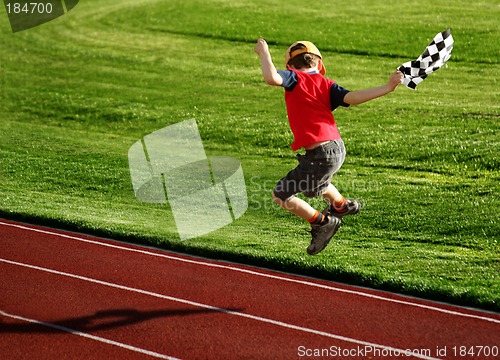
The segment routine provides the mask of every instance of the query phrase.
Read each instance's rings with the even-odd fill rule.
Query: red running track
[[[498,359],[500,344],[500,314],[486,312],[439,303],[231,263],[205,259],[93,237],[9,221],[0,220],[0,359],[264,359],[325,358],[336,359]]]

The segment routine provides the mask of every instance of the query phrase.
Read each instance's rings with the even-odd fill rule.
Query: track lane
[[[293,354],[286,353],[291,349],[280,350],[282,344],[286,344],[299,340],[309,344],[316,344],[321,337],[333,339],[332,344],[345,347],[354,343],[362,346],[371,345],[365,342],[298,326],[287,323],[243,313],[236,309],[225,309],[137,289],[49,269],[2,259],[0,263],[18,267],[10,285],[14,293],[25,293],[28,300],[23,301],[20,311],[26,307],[34,314],[43,314],[45,323],[53,324],[53,327],[64,327],[87,333],[98,332],[111,342],[123,341],[136,347],[146,345],[140,343],[141,334],[146,334],[144,340],[149,347],[154,346],[154,339],[161,339],[163,345],[167,344],[169,351],[175,351],[176,345],[181,344],[180,351],[185,352],[186,341],[197,343],[198,348],[193,358],[202,358],[208,348],[214,350],[208,358],[230,359],[235,349],[242,348],[239,358],[250,352],[252,358],[281,358],[284,354],[287,359]],[[159,317],[192,315],[197,313],[212,313],[220,316],[203,319],[197,319],[192,316],[187,320],[180,319],[179,324],[173,319],[156,326],[150,321]],[[151,297],[162,299],[162,304],[172,301],[176,307],[180,304],[189,308],[158,310],[142,309],[151,301]],[[149,326],[158,332],[153,339],[146,333],[138,331],[134,325],[149,320]],[[74,301],[54,302],[54,294],[62,291],[67,293],[69,289],[77,289],[78,293],[71,296],[65,295],[61,298]],[[99,309],[106,308],[117,302],[126,307],[122,309],[98,310],[89,310],[93,305]],[[62,282],[55,278],[44,279],[47,274],[69,277],[70,280]],[[215,333],[204,331],[198,333],[192,329],[193,324],[204,329],[214,328]],[[134,294],[118,294],[115,289],[137,293],[148,296],[144,299]],[[33,287],[29,280],[35,276],[39,283],[37,287]],[[234,315],[241,319],[225,318],[219,315]],[[108,286],[114,289],[100,289],[94,284]],[[391,351],[399,350],[372,344],[374,346]],[[22,276],[28,270],[39,272]],[[262,324],[279,327],[278,331]],[[227,350],[222,344],[232,343]],[[94,315],[84,315],[89,311]],[[42,293],[40,287],[47,290]],[[61,319],[62,314],[68,318]],[[83,296],[88,293],[90,298]],[[185,339],[185,333],[190,335]],[[90,281],[90,288],[86,291]]]
[[[498,341],[499,314],[485,314],[481,312],[366,290],[362,290],[380,299],[360,295],[361,289],[344,287],[336,284],[272,272],[254,268],[193,258],[74,234],[61,235],[31,231],[18,227],[3,225],[0,229],[2,237],[2,257],[38,266],[50,265],[51,268],[137,288],[146,288],[151,291],[229,309],[241,309],[241,313],[291,324],[296,326],[367,342],[405,349],[436,349],[436,346],[467,345],[492,345]],[[261,352],[261,356],[278,355],[286,351],[287,358],[297,357],[297,349],[301,346],[308,348],[322,348],[334,345],[353,348],[360,345],[318,335],[298,334],[291,329],[291,338],[282,338]],[[290,331],[271,324],[261,324],[256,328],[247,328],[246,319],[242,321],[247,331],[236,336],[236,331],[229,332],[234,338],[210,339],[216,343],[226,342],[235,343],[235,348],[247,354],[265,346],[278,333]],[[105,247],[76,239],[88,239],[112,245]],[[415,300],[415,304],[425,304],[423,308],[404,304]],[[462,312],[479,318],[470,318],[453,314]],[[216,357],[220,349],[213,349],[208,353]],[[228,318],[226,313],[221,325],[224,330]],[[287,349],[276,352],[271,349],[282,348],[285,343]],[[435,311],[431,308],[441,308],[451,313]],[[324,284],[325,288],[308,285],[313,282],[320,285]],[[238,267],[241,271],[230,271],[228,267]],[[344,291],[332,291],[333,285]],[[200,327],[205,330],[211,326],[205,324]],[[128,249],[135,249],[133,256]],[[245,350],[244,343],[251,344]],[[191,345],[199,339],[190,340]],[[210,349],[210,343],[203,344]],[[237,320],[233,327],[238,328]],[[260,276],[251,273],[265,274]]]
[[[74,278],[65,278],[61,282],[58,275],[44,272],[34,269],[16,266],[15,271],[18,275],[10,286],[17,293],[22,293],[27,296],[21,305],[2,305],[8,308],[10,313],[19,312],[27,313],[25,317],[37,317],[45,322],[59,325],[152,351],[171,355],[180,352],[181,358],[206,358],[231,358],[232,352],[239,347],[254,346],[259,350],[254,355],[274,354],[268,352],[264,340],[273,336],[272,329],[261,329],[261,325],[249,320],[234,319],[216,310],[204,308],[128,291],[123,291]],[[246,339],[247,332],[260,334],[254,339]],[[29,284],[29,280],[36,277],[38,285],[36,288]],[[280,333],[281,340],[286,340],[286,330]],[[43,285],[47,290],[42,292],[39,286]],[[227,339],[231,340],[231,346],[227,346]],[[290,337],[297,336],[290,331]],[[62,296],[54,295],[63,292]]]

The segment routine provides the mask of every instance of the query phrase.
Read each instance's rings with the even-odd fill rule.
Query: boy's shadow
[[[98,311],[92,315],[68,319],[45,323],[44,322],[24,323],[2,323],[0,320],[0,333],[57,333],[63,331],[67,331],[72,332],[76,331],[85,332],[90,332],[127,326],[143,322],[157,318],[187,316],[208,313],[221,313],[221,310],[213,309],[172,309],[162,310],[142,311],[135,309],[118,309],[112,310]],[[245,309],[222,309],[222,312],[239,312]]]

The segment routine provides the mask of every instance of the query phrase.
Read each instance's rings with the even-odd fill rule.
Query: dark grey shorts
[[[307,197],[315,197],[323,194],[330,183],[333,175],[339,170],[344,161],[346,153],[343,141],[340,139],[331,141],[312,150],[306,151],[306,155],[296,155],[299,162],[297,167],[291,171],[277,183],[274,189],[274,195],[285,202],[300,192]]]

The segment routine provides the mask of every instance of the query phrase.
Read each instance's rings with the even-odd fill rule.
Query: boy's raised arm
[[[277,71],[272,61],[267,42],[263,39],[259,38],[253,50],[259,55],[261,61],[262,71],[263,76],[266,83],[270,85],[276,86],[280,86],[282,84],[283,80]]]
[[[391,74],[389,81],[385,84],[381,86],[374,88],[369,89],[350,92],[344,97],[344,102],[351,105],[357,105],[368,101],[385,95],[395,90],[396,87],[403,82],[403,74],[398,70]]]

